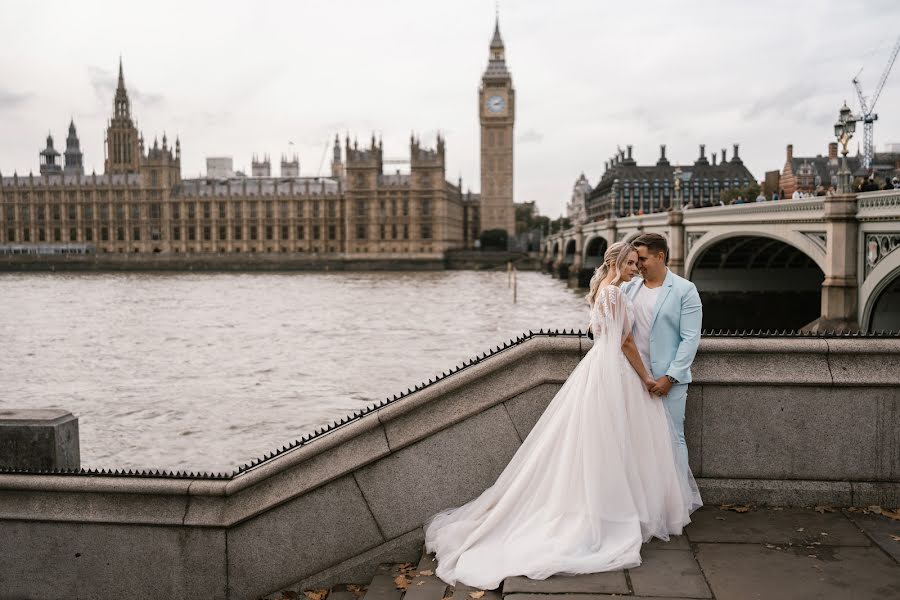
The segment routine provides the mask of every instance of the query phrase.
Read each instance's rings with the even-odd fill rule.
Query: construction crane
[[[878,116],[874,111],[875,105],[885,84],[900,49],[900,36],[898,36],[886,66],[871,98],[871,104],[867,104],[866,100],[859,82],[859,76],[863,69],[853,78],[852,82],[856,90],[860,104],[861,114],[856,117],[856,121],[862,121],[864,125],[864,137],[863,141],[864,151],[864,169],[870,169],[872,165],[874,156],[873,125]]]

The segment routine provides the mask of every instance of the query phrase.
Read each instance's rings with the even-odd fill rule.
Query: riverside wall
[[[400,255],[362,256],[327,254],[310,255],[272,253],[146,254],[71,254],[49,255],[0,255],[0,272],[93,271],[292,271],[401,271],[424,270],[506,270],[508,262],[514,264],[518,270],[541,270],[538,253],[498,252],[467,250],[454,250],[442,254],[426,255]]]
[[[144,597],[249,599],[292,586],[303,588],[369,580],[379,563],[418,560],[423,542],[422,522],[435,511],[467,502],[493,483],[565,380],[592,345],[584,336],[563,333],[527,335],[380,406],[373,406],[233,474],[221,476],[74,473],[42,474],[0,472],[0,598],[118,598],[139,591]],[[809,506],[900,505],[900,338],[861,337],[711,338],[702,341],[688,398],[686,430],[691,462],[706,504],[726,502]]]

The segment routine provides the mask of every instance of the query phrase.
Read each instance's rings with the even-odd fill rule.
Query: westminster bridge
[[[550,236],[542,247],[543,268],[577,287],[586,287],[609,244],[639,231],[663,234],[669,241],[669,268],[694,282],[704,302],[704,329],[826,329],[900,330],[900,190],[885,191],[679,210],[586,223]]]

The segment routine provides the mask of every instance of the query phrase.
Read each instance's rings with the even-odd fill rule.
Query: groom
[[[690,369],[699,345],[702,317],[702,306],[695,284],[672,273],[667,266],[668,249],[666,238],[656,233],[645,233],[629,241],[637,248],[640,275],[622,286],[622,290],[632,300],[634,309],[634,323],[632,334],[642,360],[656,382],[650,392],[663,398],[664,406],[674,422],[679,451],[687,462],[687,449],[684,434],[685,407],[688,385],[691,381]]]

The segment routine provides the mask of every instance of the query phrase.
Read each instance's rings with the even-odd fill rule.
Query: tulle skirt
[[[673,427],[661,399],[651,395],[616,344],[596,342],[567,379],[494,484],[470,502],[432,514],[424,523],[426,552],[435,553],[437,561],[436,575],[450,585],[463,584],[482,589],[496,589],[507,576],[521,575],[541,580],[558,573],[580,574],[631,568],[640,565],[640,545],[654,537],[665,540],[680,533],[702,501],[688,464],[677,450]]]

